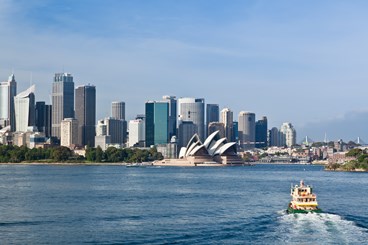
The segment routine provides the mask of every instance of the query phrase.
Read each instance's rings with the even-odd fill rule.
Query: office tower
[[[78,122],[76,119],[72,118],[66,118],[62,120],[61,125],[61,136],[60,134],[61,140],[61,146],[70,147],[74,146],[78,144]]]
[[[198,127],[191,121],[180,121],[178,128],[178,146],[179,152],[181,147],[186,147],[189,141],[193,136],[194,134],[198,133]]]
[[[145,121],[145,114],[137,114],[135,118],[136,119],[140,119],[144,121]]]
[[[32,85],[31,87],[15,96],[14,98],[15,116],[15,130],[19,132],[25,132],[27,131],[29,126],[30,127],[35,126],[35,98],[34,93],[35,89],[35,85]]]
[[[168,122],[169,124],[169,103],[165,102],[149,101],[145,105],[145,115],[146,119],[145,124],[145,138],[146,142],[145,143],[146,147],[153,145],[161,144],[165,144],[169,142],[169,135],[168,131],[169,127]]]
[[[15,131],[15,118],[14,99],[15,95],[16,97],[17,89],[17,83],[16,83],[14,74],[13,74],[9,76],[8,81],[2,82],[0,84],[0,127],[3,127],[10,126],[10,129],[12,132]]]
[[[122,145],[124,142],[127,130],[126,125],[124,120],[115,119],[115,118],[110,117],[98,121],[96,129],[96,136],[110,136],[111,138],[110,143],[113,144],[117,144]]]
[[[286,122],[282,124],[280,129],[279,140],[280,146],[285,146],[290,147],[295,145],[296,143],[296,132],[292,124],[288,122]]]
[[[82,86],[78,86],[75,90],[75,117],[78,121],[79,125],[78,131],[79,135],[79,139],[78,144],[82,146],[88,145],[92,147],[96,144],[94,142],[95,138],[96,112],[96,87],[92,85],[84,85]]]
[[[112,118],[118,119],[121,120],[125,120],[125,102],[119,101],[114,101],[116,102],[112,102]]]
[[[232,142],[233,140],[233,112],[228,108],[224,108],[221,112],[220,122],[224,123],[225,135],[224,137],[226,137],[228,142]]]
[[[239,113],[238,125],[238,129],[240,145],[243,149],[244,150],[253,149],[255,146],[255,114],[251,112],[247,112],[243,111]]]
[[[256,123],[256,144],[256,148],[262,148],[267,147],[267,131],[268,133],[267,117],[263,115],[262,119],[258,120]]]
[[[225,126],[224,123],[216,122],[211,122],[208,127],[208,136],[217,131],[219,131],[219,134],[220,138],[224,138],[226,134]]]
[[[169,139],[170,139],[175,135],[177,134],[176,129],[177,131],[177,101],[175,96],[163,96],[163,101],[167,101],[169,105]]]
[[[61,121],[65,118],[74,118],[74,84],[72,75],[68,73],[56,73],[54,77],[52,88],[52,136],[55,137],[60,138],[61,131],[60,128]]]
[[[233,121],[233,132],[232,141],[237,142],[239,141],[238,132],[238,123],[237,121]]]
[[[191,98],[180,98],[178,101],[179,106],[177,107],[179,108],[178,115],[181,121],[192,121],[197,127],[197,129],[198,135],[201,141],[204,141],[205,136],[204,121],[204,106],[205,102],[203,98],[197,98],[199,99]]]
[[[209,123],[214,122],[220,122],[219,117],[219,105],[217,104],[207,104],[206,107],[206,130],[208,129]],[[208,132],[206,135],[207,136],[209,136]]]
[[[137,120],[130,120],[129,123],[129,147],[140,146],[144,146],[143,142],[145,141],[145,124],[144,120],[140,119],[135,119]]]
[[[269,141],[270,139],[269,145],[272,146],[278,146],[280,145],[279,140],[279,132],[278,128],[274,127],[272,128],[271,129],[269,135],[270,135],[269,138],[270,138]]]
[[[35,124],[36,128],[37,126],[38,131],[44,133],[46,137],[51,137],[51,124],[52,106],[50,105],[46,105],[45,102],[41,101],[40,102],[36,102],[35,122]]]

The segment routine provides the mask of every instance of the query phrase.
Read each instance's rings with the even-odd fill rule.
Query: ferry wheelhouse
[[[304,185],[304,183],[302,179],[299,186],[297,185],[291,187],[291,193],[292,199],[288,206],[287,213],[321,213],[322,211],[318,206],[317,200],[317,196],[313,193],[313,191],[312,187],[308,185]]]

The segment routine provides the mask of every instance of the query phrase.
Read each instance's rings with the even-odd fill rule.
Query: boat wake
[[[301,214],[284,214],[278,218],[279,225],[276,232],[279,236],[280,242],[284,243],[309,244],[317,244],[321,243],[336,244],[364,244],[368,239],[368,229],[358,226],[352,221],[345,220],[341,216],[333,214],[323,213],[319,214],[315,213]]]

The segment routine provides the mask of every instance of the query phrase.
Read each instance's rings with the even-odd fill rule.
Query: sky
[[[240,111],[253,111],[258,119],[264,115],[268,117],[269,127],[279,127],[284,122],[291,122],[297,130],[298,141],[307,136],[316,141],[323,140],[326,133],[328,140],[355,140],[358,136],[368,143],[368,103],[367,99],[368,83],[367,59],[368,55],[368,1],[312,0],[307,1],[225,0],[124,0],[62,0],[0,0],[0,79],[5,80],[14,70],[19,92],[26,89],[31,83],[36,85],[36,100],[50,102],[50,98],[54,73],[67,72],[72,74],[76,86],[90,83],[97,87],[97,120],[110,115],[112,101],[125,101],[127,119],[134,119],[135,115],[144,113],[144,102],[150,100],[160,100],[163,95],[204,98],[207,103],[218,103],[221,109],[227,107],[233,111],[236,119]]]

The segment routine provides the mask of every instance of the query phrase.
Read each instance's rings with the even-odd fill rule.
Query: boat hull
[[[298,209],[294,209],[289,207],[287,210],[286,210],[288,214],[292,214],[299,213],[303,214],[310,213],[322,213],[322,210],[320,209],[308,210]]]

